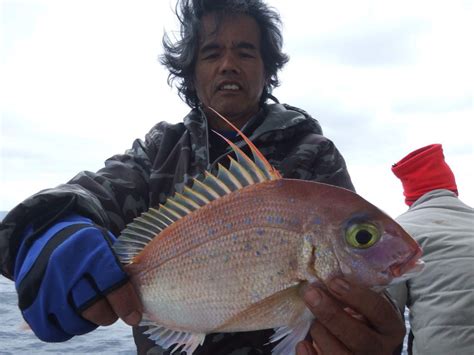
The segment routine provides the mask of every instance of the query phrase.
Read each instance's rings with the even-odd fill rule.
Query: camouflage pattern
[[[39,234],[64,215],[73,212],[90,218],[116,235],[134,218],[149,208],[164,202],[168,196],[205,170],[213,170],[219,161],[226,162],[226,151],[214,161],[210,161],[207,120],[199,109],[194,109],[179,124],[158,123],[149,131],[144,140],[137,139],[131,148],[123,154],[114,156],[106,160],[104,167],[95,173],[83,171],[65,184],[38,192],[14,208],[4,219],[0,226],[0,265],[2,274],[12,280],[15,257],[21,242],[21,232],[31,223]],[[332,142],[323,136],[319,123],[302,110],[287,105],[272,104],[265,105],[259,113],[247,123],[243,130],[272,164],[282,173],[283,177],[319,181],[354,190],[343,158]],[[229,334],[217,334],[206,338],[205,345],[197,350],[197,354],[231,354],[240,355],[266,354],[271,352],[271,346],[264,346],[268,341],[271,330],[257,332]],[[140,353],[146,353],[149,342],[135,330],[137,345]],[[164,353],[155,348],[149,353]],[[245,146],[240,140],[236,145]]]

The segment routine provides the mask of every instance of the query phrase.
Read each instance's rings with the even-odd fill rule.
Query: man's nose
[[[234,73],[236,74],[240,72],[240,70],[237,59],[234,55],[230,53],[226,53],[222,58],[220,65],[220,69],[221,73],[225,74],[228,73]]]

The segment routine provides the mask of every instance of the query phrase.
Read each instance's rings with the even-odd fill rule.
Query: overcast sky
[[[391,165],[413,150],[432,143],[443,143],[447,161],[455,172],[461,197],[467,204],[474,205],[473,132],[473,1],[354,1],[274,0],[268,2],[280,11],[284,24],[284,50],[292,57],[280,76],[282,84],[274,93],[282,102],[303,108],[320,121],[325,134],[335,142],[344,156],[358,193],[394,217],[406,210],[403,200],[401,184],[390,171]],[[178,28],[172,10],[174,2],[166,0],[1,0],[0,100],[1,110],[0,210],[8,210],[38,190],[65,182],[81,170],[98,170],[105,159],[130,147],[134,138],[141,138],[158,121],[180,122],[189,109],[166,83],[167,73],[156,58],[162,53],[161,40],[164,29],[171,31]]]

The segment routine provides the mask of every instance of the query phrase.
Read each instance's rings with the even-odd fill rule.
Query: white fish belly
[[[293,232],[275,228],[249,228],[238,231],[234,231],[204,243],[156,267],[134,276],[134,282],[138,284],[145,309],[149,316],[159,324],[174,329],[209,333],[218,328],[256,303],[278,292],[298,284],[298,254],[301,249],[301,238]],[[228,329],[227,331],[241,331],[275,327],[287,324],[289,317],[295,316],[285,313],[294,312],[291,306],[277,311],[264,313],[268,319],[257,319],[240,322],[245,329]],[[263,317],[255,311],[257,317]]]

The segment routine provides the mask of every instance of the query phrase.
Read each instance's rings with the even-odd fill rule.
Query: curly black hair
[[[160,62],[167,67],[170,73],[168,77],[168,84],[172,85],[177,79],[177,87],[180,98],[193,108],[199,106],[199,100],[193,85],[194,72],[201,28],[202,18],[205,14],[212,13],[216,15],[219,22],[223,16],[234,14],[243,14],[254,18],[261,30],[261,53],[267,78],[265,87],[262,95],[261,102],[265,102],[274,88],[279,85],[278,72],[289,60],[288,55],[282,52],[283,37],[281,31],[281,20],[279,14],[261,0],[178,0],[175,11],[180,24],[179,38],[174,43],[166,32],[163,37],[164,54],[160,58]]]

